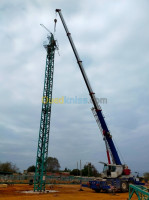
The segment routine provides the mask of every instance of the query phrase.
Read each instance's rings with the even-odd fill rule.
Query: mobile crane
[[[95,94],[92,89],[89,81],[83,66],[82,61],[80,58],[74,43],[72,39],[71,34],[69,31],[62,14],[61,9],[56,9],[56,11],[59,15],[63,25],[72,48],[78,64],[83,77],[86,85],[93,104],[92,113],[93,111],[94,116],[102,134],[105,143],[108,161],[108,163],[106,163],[100,162],[105,165],[104,166],[103,172],[102,174],[102,178],[97,180],[89,181],[89,187],[97,192],[99,192],[102,190],[107,191],[111,191],[111,188],[114,188],[123,192],[128,191],[128,189],[129,183],[140,184],[142,184],[131,175],[131,171],[126,164],[122,164],[116,148],[113,141],[112,136],[109,130],[102,112],[101,108],[96,99]],[[55,22],[57,21],[55,18]]]

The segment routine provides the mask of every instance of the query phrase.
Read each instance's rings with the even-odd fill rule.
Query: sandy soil
[[[113,200],[117,200],[115,199],[123,200],[127,200],[128,198],[128,193],[118,193],[114,195],[115,194],[101,193],[96,193],[92,190],[88,188],[83,188],[84,191],[79,191],[80,187],[79,185],[61,185],[47,186],[46,189],[49,190],[54,190],[59,191],[55,193],[39,194],[33,194],[27,193],[29,194],[23,193],[21,192],[26,191],[28,191],[33,190],[33,186],[25,185],[12,185],[14,186],[9,186],[6,188],[0,188],[0,200],[100,200],[108,200],[106,199]],[[132,199],[136,199],[138,198],[134,198]]]

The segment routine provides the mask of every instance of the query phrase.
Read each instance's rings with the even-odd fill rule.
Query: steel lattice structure
[[[127,199],[131,200],[134,196],[134,193],[136,197],[137,195],[137,199],[140,200],[149,200],[149,189],[148,188],[143,186],[144,185],[136,185],[130,184],[129,187],[129,198]]]
[[[46,45],[43,46],[45,47],[47,52],[46,63],[45,75],[44,86],[42,102],[41,118],[40,123],[39,135],[37,152],[36,167],[34,181],[34,191],[45,191],[46,177],[46,170],[48,154],[48,148],[49,138],[50,126],[51,108],[52,92],[53,84],[54,64],[54,57],[56,46],[56,45],[53,34],[50,34],[52,35],[48,37],[49,43]]]

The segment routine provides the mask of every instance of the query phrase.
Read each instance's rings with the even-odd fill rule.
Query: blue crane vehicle
[[[85,71],[83,65],[76,48],[71,36],[71,34],[69,31],[62,14],[61,9],[56,9],[56,11],[59,15],[67,35],[72,48],[78,64],[83,77],[86,85],[93,104],[92,113],[93,111],[94,116],[102,134],[105,143],[108,161],[108,163],[101,163],[104,164],[104,170],[103,168],[102,178],[94,180],[95,181],[89,181],[89,187],[98,192],[102,190],[110,191],[112,187],[116,189],[116,190],[120,190],[123,192],[128,191],[128,189],[129,183],[142,184],[134,178],[131,174],[131,171],[126,164],[122,164],[116,148],[113,141],[112,136],[109,130],[102,112],[102,110],[96,99],[95,94],[93,91]],[[56,19],[55,22],[57,21]]]

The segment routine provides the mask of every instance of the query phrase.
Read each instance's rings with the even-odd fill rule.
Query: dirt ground
[[[92,190],[88,188],[83,188],[84,191],[79,191],[80,187],[79,185],[59,185],[47,186],[46,189],[49,190],[53,190],[58,191],[58,192],[43,194],[31,194],[21,193],[24,191],[29,191],[33,190],[33,186],[25,185],[21,184],[23,185],[17,185],[9,186],[6,188],[0,188],[0,200],[98,200],[96,199],[105,200],[118,200],[116,199],[123,200],[127,200],[128,198],[128,193],[119,193],[115,194],[101,193],[96,193]],[[133,198],[136,199],[138,198]]]

